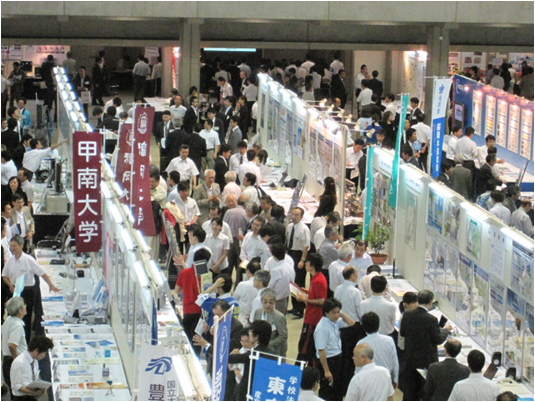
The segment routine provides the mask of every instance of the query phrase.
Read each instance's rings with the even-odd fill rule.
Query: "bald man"
[[[240,262],[239,256],[240,254],[240,248],[238,236],[245,234],[248,222],[247,215],[243,206],[244,205],[241,200],[239,206],[233,193],[226,196],[225,201],[227,208],[228,208],[224,215],[223,221],[228,224],[231,230],[232,234],[231,244],[228,255],[229,269],[228,273],[232,276],[232,271],[235,267],[237,269]]]
[[[373,358],[374,354],[370,345],[363,343],[355,347],[353,359],[356,367],[360,367],[360,369],[354,376],[350,383],[346,396],[346,400],[351,401],[364,401],[368,400],[391,401],[393,400],[394,389],[392,385],[391,375],[387,369],[383,367],[375,365]]]

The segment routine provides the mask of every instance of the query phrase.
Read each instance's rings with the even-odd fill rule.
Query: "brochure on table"
[[[476,129],[473,139],[479,146],[485,145],[485,136],[493,134],[496,138],[496,146],[498,150],[498,156],[522,171],[529,160],[527,174],[531,176],[530,182],[533,183],[534,166],[533,159],[533,140],[534,136],[533,123],[534,103],[523,98],[517,97],[511,94],[474,81],[462,76],[454,75],[453,98],[454,102],[453,109],[455,124],[463,127],[472,126]],[[533,191],[533,184],[530,190]]]
[[[396,260],[396,269],[417,289],[428,288],[432,290],[439,301],[441,310],[490,354],[497,351],[503,353],[505,365],[517,367],[517,376],[523,378],[533,390],[533,240],[506,226],[494,216],[474,205],[467,202],[460,196],[443,185],[431,179],[422,171],[406,164],[401,165],[397,205],[395,210],[388,210],[387,192],[393,158],[392,152],[376,148],[373,157],[374,179],[373,188],[372,225],[379,224],[394,228],[399,235],[392,238],[386,252]],[[425,261],[424,267],[414,262]]]

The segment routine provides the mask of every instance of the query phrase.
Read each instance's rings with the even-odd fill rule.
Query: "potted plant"
[[[386,242],[390,240],[391,231],[390,229],[380,225],[376,225],[373,231],[369,231],[366,237],[366,242],[367,240],[369,247],[374,251],[370,255],[374,264],[384,264],[388,256],[387,254],[381,253],[385,248]]]

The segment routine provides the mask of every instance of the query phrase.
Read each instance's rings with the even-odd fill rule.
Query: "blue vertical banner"
[[[221,401],[224,399],[225,391],[226,379],[228,368],[229,345],[231,336],[231,325],[234,309],[234,305],[216,322],[215,326],[213,352],[212,381],[212,396],[211,401]]]
[[[405,93],[407,94],[402,94],[401,103],[401,107],[399,123],[396,144],[393,166],[392,175],[390,183],[388,203],[391,208],[395,209],[397,202],[398,179],[399,173],[399,165],[401,142],[404,132],[404,124],[407,112],[408,101],[409,99],[409,94]]]
[[[434,82],[432,108],[432,134],[430,160],[431,168],[431,177],[436,178],[439,176],[440,172],[444,134],[446,123],[445,117],[447,108],[449,104],[448,99],[452,82],[452,78],[438,78],[434,77]]]
[[[153,300],[152,316],[151,341],[151,345],[155,346],[158,345],[158,326],[157,315],[156,300]]]
[[[363,226],[362,239],[366,238],[369,227],[371,220],[372,209],[373,191],[374,176],[373,173],[373,163],[375,146],[368,147],[367,155],[366,186],[365,185],[366,193],[365,205],[364,216],[364,222]]]
[[[253,401],[297,401],[299,396],[300,387],[302,376],[302,369],[300,365],[292,365],[269,359],[263,357],[259,357],[255,364],[253,383],[250,395]],[[243,377],[242,381],[247,380]]]

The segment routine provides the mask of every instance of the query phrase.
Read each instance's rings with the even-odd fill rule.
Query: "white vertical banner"
[[[152,346],[148,344],[142,344],[141,349],[138,385],[138,390],[137,401],[177,401],[179,393],[179,384],[178,375],[173,364],[172,358],[176,353],[169,349],[162,346]]]

